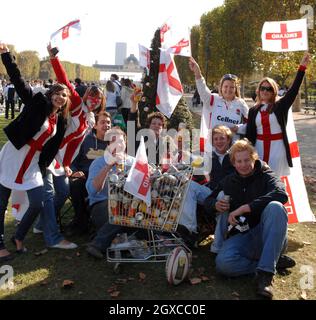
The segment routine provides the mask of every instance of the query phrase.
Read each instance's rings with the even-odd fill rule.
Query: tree
[[[39,76],[40,64],[40,60],[36,51],[23,51],[17,54],[17,63],[21,72],[21,73],[25,79],[37,79]]]

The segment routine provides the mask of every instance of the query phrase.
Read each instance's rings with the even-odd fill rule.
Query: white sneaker
[[[61,241],[61,242],[55,245],[51,246],[50,247],[50,248],[67,249],[75,249],[79,246],[77,244],[70,242],[63,243],[64,240]]]
[[[43,231],[39,229],[38,229],[35,227],[33,227],[33,233],[35,234],[39,234],[43,233]]]

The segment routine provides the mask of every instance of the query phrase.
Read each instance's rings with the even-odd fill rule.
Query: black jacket
[[[40,129],[48,116],[52,113],[53,107],[49,98],[39,92],[33,96],[33,93],[31,88],[24,80],[21,75],[13,56],[9,52],[7,53],[1,54],[2,61],[6,69],[11,81],[14,85],[17,93],[25,106],[17,118],[4,128],[4,131],[8,138],[18,151],[31,140]],[[43,147],[40,157],[39,164],[42,169],[50,165],[57,153],[65,133],[67,124],[67,120],[60,116],[58,116],[57,129],[56,135],[48,141]]]
[[[215,209],[216,198],[221,191],[230,196],[230,213],[243,205],[248,204],[252,212],[243,214],[247,218],[250,228],[256,226],[260,221],[261,213],[271,201],[277,201],[283,204],[287,202],[288,198],[285,189],[284,185],[278,177],[265,163],[260,160],[256,160],[254,172],[250,177],[241,177],[236,171],[232,174],[226,177],[220,182],[218,186],[205,201],[205,208],[208,213],[212,215],[216,215],[216,207]]]
[[[298,93],[301,84],[305,74],[305,71],[298,70],[296,77],[291,87],[287,92],[284,97],[275,102],[275,103],[272,107],[272,112],[274,112],[276,116],[278,122],[281,128],[283,137],[283,141],[285,146],[288,164],[291,167],[293,167],[289,144],[287,135],[286,128],[288,117],[288,111],[292,105]],[[254,146],[257,138],[256,117],[262,105],[258,105],[249,109],[246,133],[246,137]]]

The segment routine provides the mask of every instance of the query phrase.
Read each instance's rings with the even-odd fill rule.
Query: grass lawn
[[[78,250],[67,250],[50,249],[43,255],[35,255],[46,247],[41,235],[35,235],[30,232],[27,236],[25,243],[29,250],[28,253],[18,256],[9,263],[14,268],[14,290],[0,290],[0,299],[25,299],[29,300],[50,299],[129,299],[145,300],[150,299],[156,300],[165,299],[175,300],[180,299],[200,300],[205,299],[258,299],[254,293],[254,281],[252,277],[244,277],[237,279],[227,279],[216,275],[214,267],[214,258],[209,253],[209,246],[201,247],[193,251],[193,262],[191,278],[199,277],[204,280],[198,284],[192,285],[188,280],[177,286],[171,286],[167,284],[164,267],[164,263],[145,263],[139,264],[127,263],[123,264],[119,274],[115,274],[113,270],[113,264],[95,260],[85,253],[85,244],[90,240],[86,238],[76,238],[70,239],[79,244]],[[300,273],[301,267],[307,265],[313,268],[315,282],[316,264],[316,223],[302,223],[289,226],[289,254],[297,261],[297,266],[292,269],[290,274],[285,276],[277,275],[275,279],[275,299],[285,300],[290,299],[300,299],[302,294],[300,286],[300,279],[307,274]],[[6,216],[5,227],[5,237],[8,249],[13,252],[14,248],[9,239],[14,230],[14,222],[9,211]],[[316,289],[306,291],[306,299],[316,299]],[[62,288],[63,280],[72,280],[75,284],[69,289]],[[315,212],[316,195],[310,191],[310,201]],[[5,143],[6,139],[1,129],[0,134],[0,147]],[[7,123],[3,116],[0,116],[0,129]],[[113,298],[110,294],[118,296]]]

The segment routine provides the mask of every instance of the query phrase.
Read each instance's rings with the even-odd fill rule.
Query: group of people
[[[121,231],[121,227],[109,224],[107,179],[110,173],[118,169],[118,164],[124,161],[127,170],[135,159],[133,154],[127,155],[126,144],[138,142],[135,137],[127,137],[124,131],[117,127],[111,128],[116,111],[111,102],[118,101],[116,93],[111,97],[107,95],[97,86],[87,87],[82,97],[72,86],[58,58],[48,45],[48,50],[57,81],[47,92],[34,94],[23,78],[7,46],[0,43],[1,58],[9,76],[25,106],[19,116],[4,129],[9,141],[0,150],[0,261],[8,261],[14,257],[6,248],[4,238],[4,220],[9,198],[12,190],[26,191],[29,204],[28,208],[11,239],[18,253],[25,253],[24,238],[38,216],[41,216],[34,227],[36,232],[43,232],[46,245],[51,248],[72,249],[78,246],[63,238],[56,221],[56,210],[60,209],[69,195],[72,199],[75,215],[69,227],[71,232],[85,233],[91,223],[97,233],[87,248],[88,254],[101,259],[117,233]],[[267,298],[273,298],[272,281],[278,267],[292,267],[296,262],[283,254],[287,245],[287,213],[283,205],[287,202],[287,195],[280,177],[289,174],[289,169],[292,165],[286,127],[288,112],[297,94],[310,58],[306,53],[302,60],[294,82],[283,97],[278,97],[278,86],[273,79],[265,78],[258,84],[256,105],[249,110],[247,104],[240,98],[238,77],[232,74],[225,74],[220,81],[218,94],[212,93],[207,87],[198,65],[193,58],[189,58],[189,66],[195,76],[197,89],[202,101],[206,125],[211,133],[208,143],[213,147],[209,150],[205,149],[204,161],[213,164],[204,182],[191,181],[189,186],[179,224],[179,233],[186,241],[198,232],[197,219],[197,204],[203,205],[207,216],[217,221],[214,242],[210,249],[216,256],[216,268],[219,273],[231,277],[254,273],[258,275],[257,293]],[[162,138],[167,120],[162,113],[156,112],[148,115],[147,124],[150,133],[147,137],[151,151],[148,155],[149,163],[162,164],[161,151],[164,142]],[[113,93],[120,89],[120,96],[126,106],[123,116],[126,123],[133,123],[138,132],[138,103],[141,92],[133,91],[133,86],[126,81],[123,88],[114,88],[118,83],[112,78],[112,88],[107,83],[107,91]],[[184,154],[180,148],[171,161],[180,161]],[[58,197],[60,190],[69,190]]]

